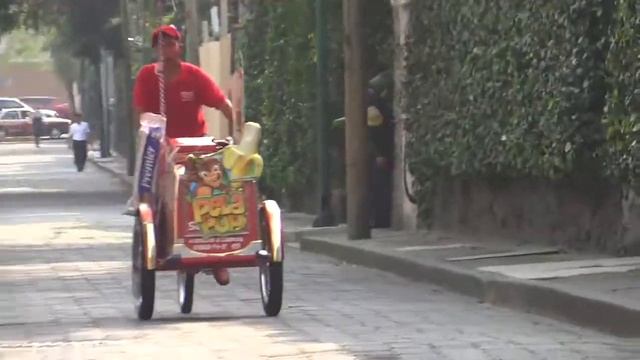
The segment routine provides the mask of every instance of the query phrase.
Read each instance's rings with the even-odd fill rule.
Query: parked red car
[[[73,115],[69,103],[61,103],[59,99],[55,97],[49,96],[26,96],[19,98],[21,101],[35,109],[50,109],[56,111],[59,115],[60,118],[67,119],[72,119]]]
[[[10,109],[0,112],[0,138],[8,136],[33,136],[33,128],[31,118],[32,113],[31,109],[23,108],[17,109]],[[41,135],[53,138],[59,138],[64,134],[68,133],[71,122],[70,120],[61,118],[55,111],[42,109],[40,111],[43,116]]]
[[[3,138],[7,136],[27,136],[32,134],[32,126],[30,118],[31,109],[23,108],[11,109],[0,111],[0,138]]]
[[[73,119],[73,113],[68,103],[62,103],[64,104],[59,104],[54,106],[53,109],[54,110],[58,113],[60,118],[67,119]]]

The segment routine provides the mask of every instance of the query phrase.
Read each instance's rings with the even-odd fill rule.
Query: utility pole
[[[100,150],[101,158],[106,158],[111,157],[110,145],[111,141],[110,126],[109,98],[108,83],[110,74],[108,70],[108,63],[107,59],[109,54],[105,48],[101,46],[100,51],[100,62],[97,69],[99,76],[100,91],[101,117],[101,129]]]
[[[195,65],[199,65],[199,55],[200,33],[201,25],[199,21],[198,10],[198,0],[185,0],[186,19],[187,35],[186,43],[187,53],[187,61]]]
[[[366,119],[365,84],[365,72],[363,34],[363,19],[364,0],[349,0],[343,2],[344,42],[345,71],[346,155],[347,222],[348,237],[352,240],[371,238],[369,222],[369,205],[368,200],[370,185],[369,175],[368,138]]]
[[[220,37],[222,37],[228,34],[229,30],[229,7],[228,0],[220,0],[220,20],[221,18],[220,25]]]
[[[127,174],[133,177],[135,170],[135,150],[136,146],[135,142],[137,129],[133,117],[133,112],[131,94],[132,90],[131,55],[129,39],[130,28],[128,10],[128,1],[124,0],[120,0],[120,8],[121,30],[120,32],[122,45],[121,74],[123,85],[126,90],[123,94],[119,94],[122,102],[121,106],[123,110],[124,121],[129,130],[127,138]]]
[[[327,212],[331,213],[331,205],[325,203],[324,199],[329,197],[330,191],[328,149],[328,127],[327,102],[328,94],[327,47],[327,25],[326,4],[326,0],[315,0],[315,11],[316,17],[315,36],[317,52],[316,79],[317,102],[316,117],[318,169],[318,219],[326,219],[320,215]],[[319,221],[317,226],[332,226],[336,224]]]

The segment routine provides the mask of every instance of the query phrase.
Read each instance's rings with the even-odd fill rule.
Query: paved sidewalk
[[[112,157],[106,158],[100,158],[100,154],[99,151],[90,151],[88,155],[88,160],[96,165],[100,169],[109,173],[126,184],[130,186],[133,184],[133,177],[127,175],[127,159],[115,153]]]
[[[347,239],[345,227],[299,230],[295,236],[302,250],[328,255],[350,263],[387,271],[415,280],[430,282],[454,291],[478,298],[482,302],[508,307],[564,320],[621,336],[640,337],[640,261],[640,257],[609,258],[601,254],[564,252],[556,248],[529,244],[518,244],[514,241],[500,241],[459,236],[438,232],[406,232],[386,230],[373,231],[372,239],[355,241]]]
[[[374,230],[372,240],[347,241],[345,226],[310,229],[313,217],[309,215],[284,213],[286,238],[288,246],[326,255],[354,264],[391,272],[415,280],[433,283],[454,291],[477,298],[482,302],[539,314],[571,322],[621,336],[640,337],[640,257],[611,258],[601,254],[585,253],[568,253],[552,246],[522,243],[509,239],[490,239],[455,235],[447,233],[422,231],[414,232],[383,230]],[[92,160],[98,167],[131,184],[131,177],[126,176],[126,161],[118,157],[107,159],[96,158]]]

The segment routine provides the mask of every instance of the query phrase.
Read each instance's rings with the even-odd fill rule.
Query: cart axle
[[[155,270],[161,271],[182,270],[197,270],[217,268],[227,268],[256,267],[262,265],[270,259],[270,254],[265,250],[259,250],[256,254],[250,255],[239,255],[213,256],[189,258],[184,258],[179,255],[172,256],[163,261],[159,261]]]

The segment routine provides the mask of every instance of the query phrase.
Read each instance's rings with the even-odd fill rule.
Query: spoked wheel
[[[145,257],[142,229],[142,224],[140,219],[136,219],[133,233],[132,256],[132,290],[135,302],[135,308],[137,315],[140,320],[149,320],[152,316],[154,307],[155,287],[155,271],[146,269],[144,265]]]
[[[194,280],[195,274],[183,272],[178,272],[177,280],[178,284],[178,299],[181,313],[186,314],[191,313],[193,304],[194,284]]]
[[[281,310],[283,290],[283,263],[273,263],[270,261],[265,261],[259,268],[260,286],[262,302],[264,311],[267,316],[277,316]],[[262,237],[262,248],[270,253],[272,251],[271,247],[269,225],[262,209],[260,212],[260,225]]]

